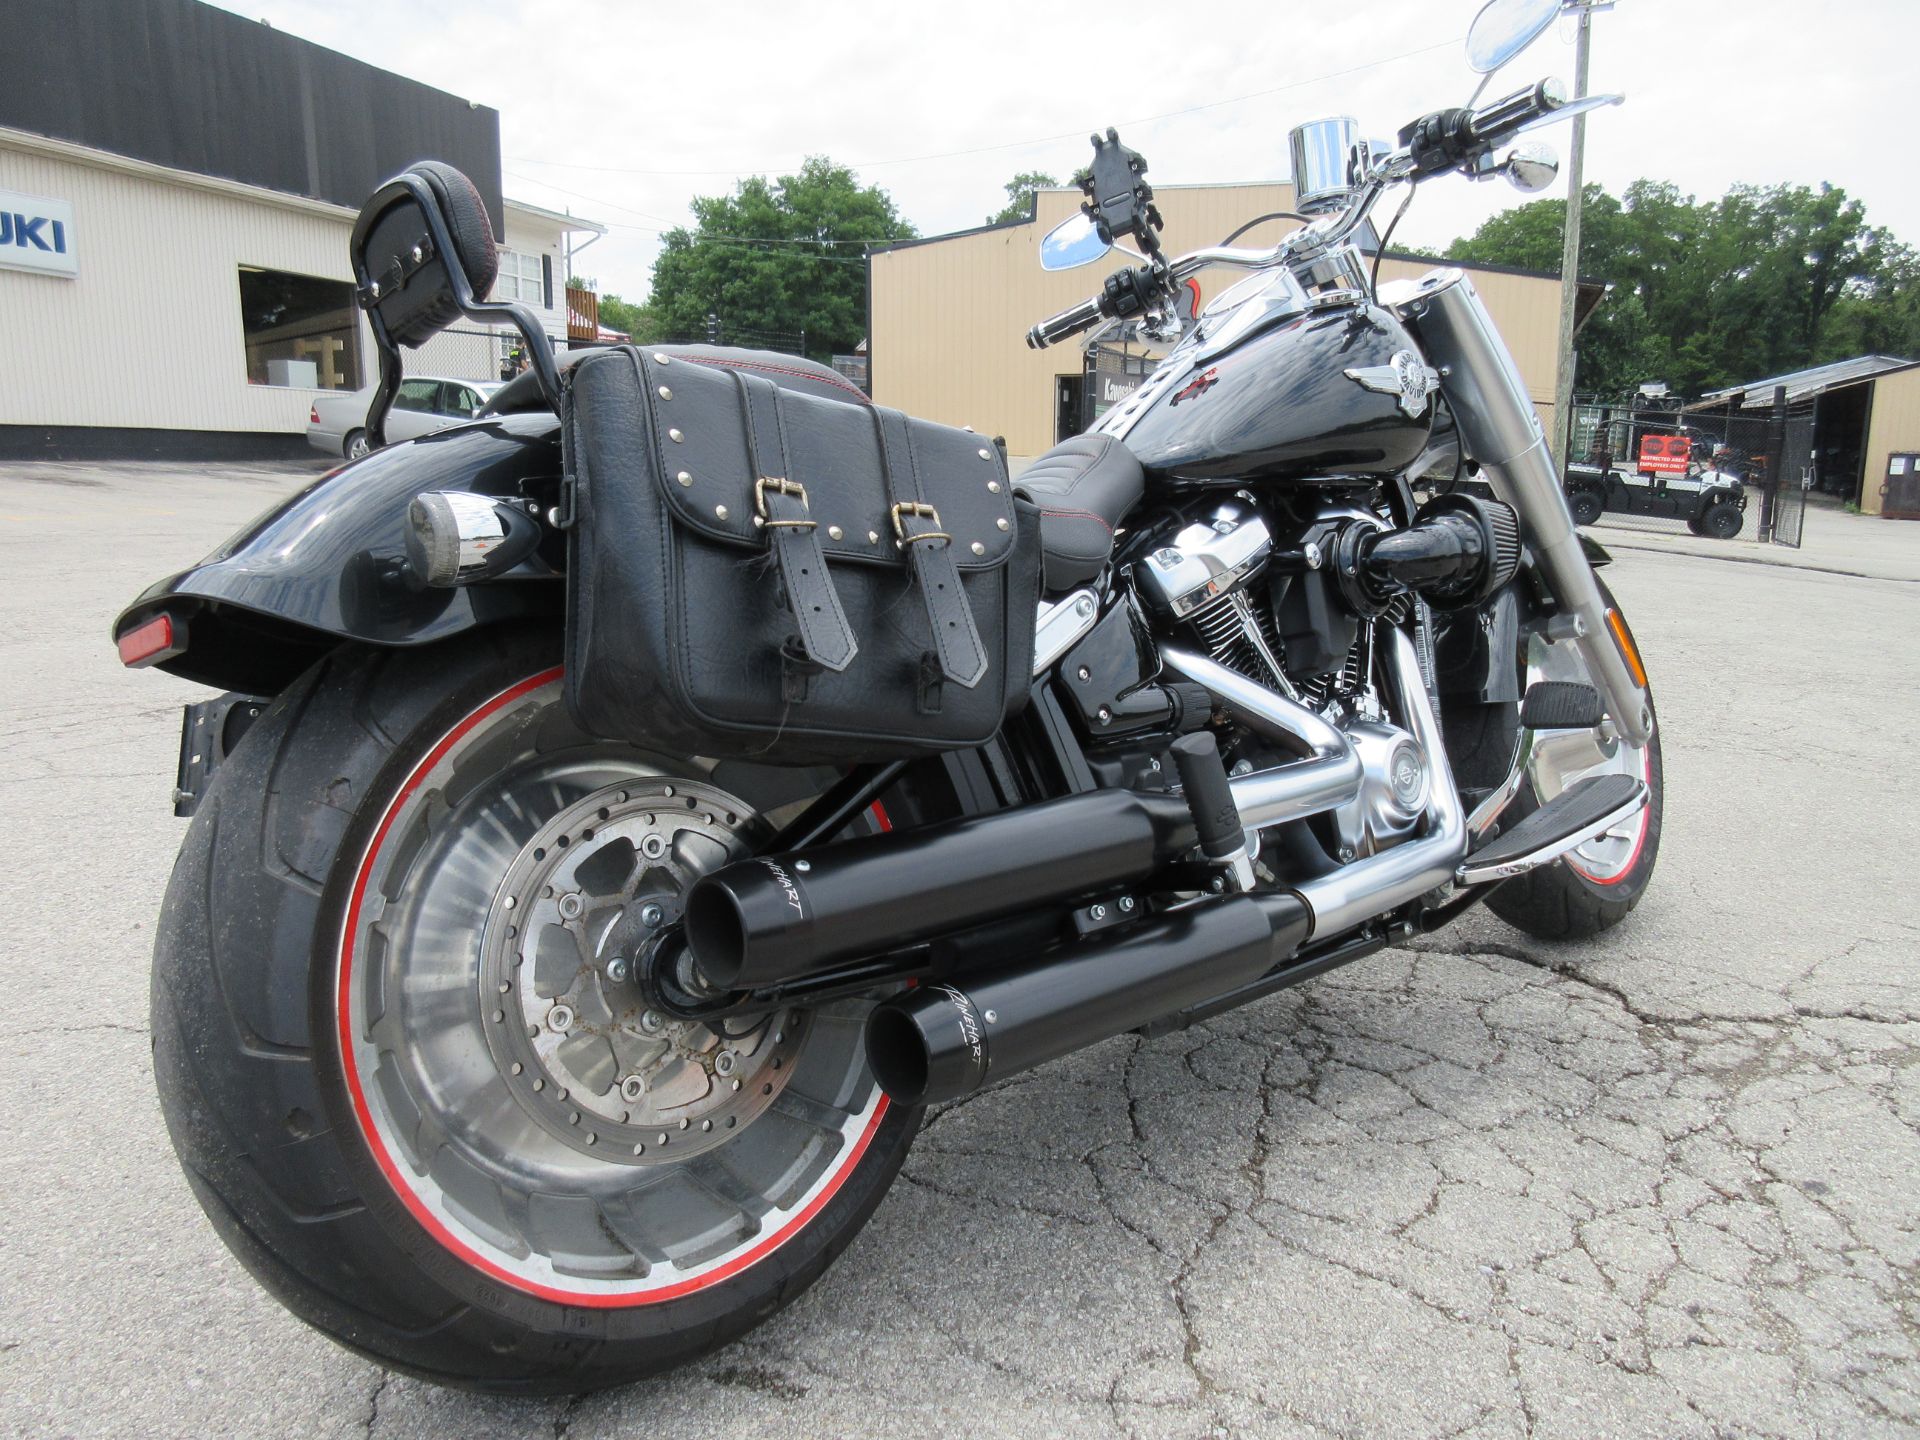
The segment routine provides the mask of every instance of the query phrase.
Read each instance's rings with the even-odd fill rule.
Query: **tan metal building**
[[[1800,468],[1783,479],[1855,504],[1865,514],[1880,514],[1891,508],[1908,517],[1920,506],[1920,360],[1869,353],[1710,392],[1686,409],[1711,416],[1719,412],[1765,418],[1781,393],[1792,416],[1812,418],[1811,454],[1788,458]]]
[[[1040,238],[1079,209],[1080,192],[1062,187],[1037,193],[1032,219],[892,245],[870,256],[870,369],[875,400],[915,414],[1005,437],[1015,464],[1052,446],[1059,437],[1062,382],[1077,383],[1082,374],[1082,351],[1072,342],[1037,352],[1024,344],[1030,325],[1084,299],[1097,289],[1109,266],[1048,273],[1039,268]],[[1466,265],[1514,353],[1545,424],[1552,412],[1559,287],[1557,277]],[[1292,186],[1276,182],[1206,186],[1156,186],[1156,203],[1166,221],[1163,244],[1173,254],[1214,244],[1255,216],[1292,209]],[[1387,257],[1380,267],[1381,280],[1424,274],[1435,262]],[[1203,304],[1240,278],[1243,273],[1218,268],[1201,276]],[[1251,231],[1238,244],[1271,244],[1295,223],[1274,220]],[[1596,285],[1586,303],[1597,301],[1601,288]]]
[[[1860,509],[1867,514],[1882,514],[1888,494],[1900,491],[1913,492],[1913,477],[1920,472],[1914,457],[1920,455],[1920,363],[1900,371],[1882,375],[1874,380],[1863,467]]]

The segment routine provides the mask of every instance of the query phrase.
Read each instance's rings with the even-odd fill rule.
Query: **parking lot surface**
[[[179,1176],[152,1093],[146,998],[151,928],[183,824],[169,814],[179,706],[202,691],[114,663],[108,621],[148,581],[189,562],[312,472],[260,467],[0,468],[0,798],[8,843],[0,949],[12,996],[0,1082],[0,1430],[21,1435],[758,1436],[1911,1436],[1920,1417],[1915,1271],[1920,1255],[1920,905],[1920,771],[1911,758],[1920,675],[1920,585],[1633,549],[1609,571],[1656,678],[1669,784],[1660,871],[1641,909],[1596,945],[1547,947],[1478,912],[1447,932],[1151,1044],[1126,1036],[935,1114],[878,1216],[816,1290],[747,1340],[678,1376],[570,1402],[492,1402],[388,1376],[288,1317],[222,1249]]]

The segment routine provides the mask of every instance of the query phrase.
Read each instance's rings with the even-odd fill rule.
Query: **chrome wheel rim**
[[[370,446],[364,434],[357,434],[350,440],[347,450],[347,458],[354,460],[363,458],[370,453]]]
[[[1537,803],[1545,805],[1582,778],[1625,773],[1643,780],[1651,790],[1655,782],[1652,766],[1652,738],[1645,747],[1637,747],[1603,727],[1599,732],[1547,731],[1535,735],[1527,764],[1529,781]],[[1576,848],[1563,858],[1569,869],[1596,885],[1618,884],[1632,869],[1644,847],[1652,813],[1651,805]],[[1581,650],[1572,643],[1552,643],[1536,636],[1529,644],[1527,682],[1566,681],[1592,686],[1594,681]]]
[[[376,1161],[413,1217],[466,1262],[514,1288],[567,1303],[614,1307],[674,1298],[738,1273],[796,1235],[850,1175],[887,1106],[866,1068],[860,1038],[867,1002],[854,1000],[716,1031],[649,1011],[630,977],[638,912],[650,905],[670,913],[692,878],[750,849],[766,827],[745,802],[714,783],[700,762],[675,762],[579,734],[565,714],[557,671],[494,696],[438,742],[391,801],[359,866],[341,941],[337,997],[341,1055],[356,1118]]]

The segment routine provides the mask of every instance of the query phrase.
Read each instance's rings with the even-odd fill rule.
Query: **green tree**
[[[598,311],[600,323],[606,328],[625,333],[636,343],[649,343],[666,338],[658,318],[648,306],[627,301],[616,294],[606,293],[599,296]],[[568,288],[598,291],[598,282],[592,278],[569,277]]]
[[[1020,172],[1004,185],[1007,201],[999,212],[986,218],[988,224],[1001,224],[1029,219],[1034,213],[1034,196],[1038,189],[1056,187],[1060,182],[1052,175],[1042,172]]]
[[[666,338],[704,338],[709,314],[719,317],[722,337],[805,333],[807,351],[817,357],[850,350],[864,337],[866,322],[866,246],[915,235],[883,189],[860,185],[852,171],[823,157],[809,157],[800,173],[771,180],[761,175],[740,182],[731,196],[697,197],[691,202],[696,224],[668,231],[654,269],[648,306]]]
[[[599,312],[601,323],[608,328],[627,333],[635,343],[644,344],[666,338],[660,319],[650,306],[630,302],[610,293],[600,297]]]
[[[1579,337],[1578,391],[1610,396],[1657,378],[1688,395],[1870,349],[1912,350],[1920,335],[1920,262],[1884,232],[1867,225],[1863,207],[1832,186],[1737,186],[1717,201],[1699,201],[1669,184],[1640,180],[1616,199],[1597,186],[1586,187],[1580,273],[1609,282],[1609,291]],[[1449,257],[1558,272],[1565,204],[1563,200],[1540,200],[1498,215],[1449,248]]]

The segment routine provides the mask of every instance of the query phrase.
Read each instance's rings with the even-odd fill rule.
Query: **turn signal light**
[[[186,632],[184,623],[175,621],[170,615],[163,613],[115,637],[122,665],[132,668],[145,667],[184,653],[186,646]]]
[[[1619,612],[1615,609],[1609,608],[1606,612],[1606,620],[1617,646],[1637,684],[1643,689],[1647,689],[1648,681],[1643,662]]]

